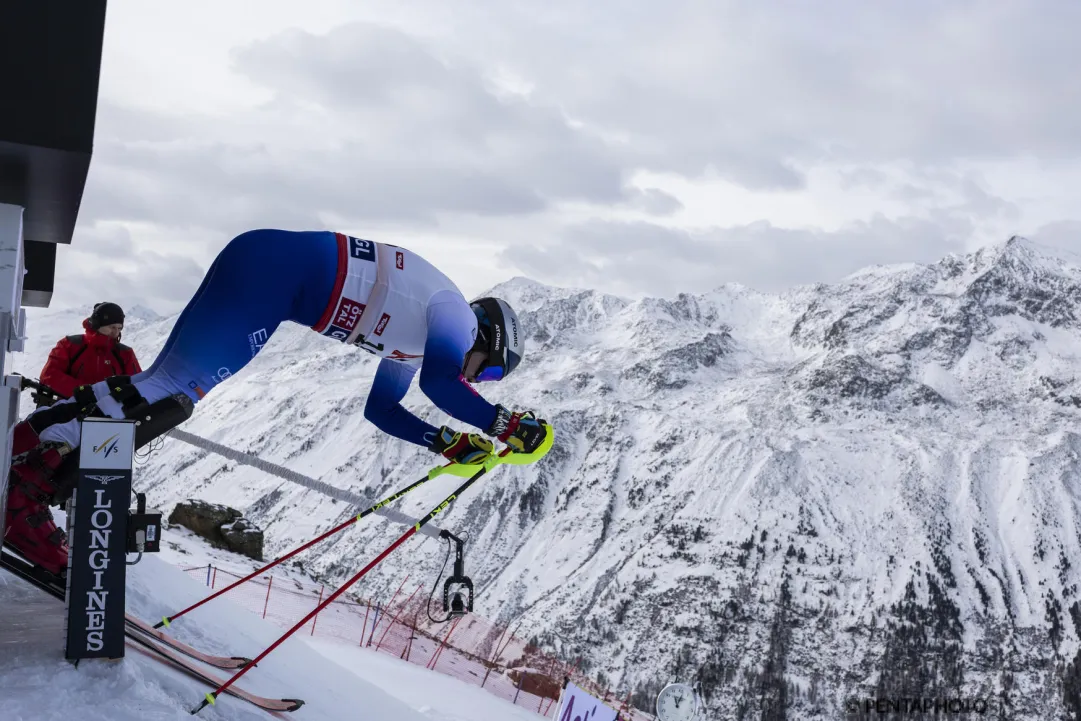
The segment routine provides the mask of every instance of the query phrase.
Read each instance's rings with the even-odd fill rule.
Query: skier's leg
[[[97,411],[100,416],[106,415],[93,407],[97,402],[97,394],[79,387],[72,398],[61,400],[49,407],[41,408],[30,414],[27,419],[38,434],[47,428],[54,427],[50,434],[46,435],[46,440],[62,441],[73,447],[78,446],[78,421]],[[151,365],[131,379],[136,382],[143,379],[153,379],[162,359],[168,356],[192,308],[198,306],[211,280],[218,277],[217,271],[226,253],[224,249],[215,259],[195,293],[176,320],[164,345]],[[226,246],[227,249],[235,243],[235,239]],[[151,389],[150,394],[155,395]]]
[[[74,398],[37,411],[17,426],[10,477],[11,494],[24,493],[26,499],[10,497],[5,537],[43,566],[55,566],[67,554],[46,507],[49,502],[59,502],[70,493],[78,477],[75,449],[79,447],[80,421],[92,413],[137,420],[136,447],[140,447],[189,418],[195,403],[251,360],[285,319],[314,326],[329,301],[337,271],[337,244],[333,233],[260,230],[238,235],[221,252],[194,296],[181,314],[161,352],[148,370],[131,378],[117,377],[78,390]],[[11,500],[16,500],[19,513],[13,516]]]
[[[216,277],[218,267],[225,253],[223,249],[215,259],[205,275],[199,287],[180,314],[175,322],[165,343],[152,364],[135,377],[152,375],[160,363],[161,359],[168,355],[180,330],[184,325],[191,308],[197,305],[205,292],[212,278]],[[233,240],[227,246],[232,244]]]
[[[138,417],[141,401],[148,405],[177,394],[187,395],[193,404],[249,363],[283,321],[288,320],[309,326],[317,322],[329,299],[337,272],[337,243],[332,233],[259,230],[237,236],[220,253],[194,297],[181,314],[161,352],[148,370],[130,378],[131,388],[119,389],[113,379],[91,385],[97,407],[112,418]],[[57,404],[38,413],[52,410],[54,415],[34,423],[35,414],[29,418],[45,441],[64,441],[75,448],[78,444],[78,419],[85,416]]]

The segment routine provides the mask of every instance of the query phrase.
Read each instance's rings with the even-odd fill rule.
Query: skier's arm
[[[398,438],[427,448],[437,432],[436,428],[418,418],[403,407],[400,402],[405,396],[417,369],[401,362],[384,359],[379,364],[366,404],[364,412],[365,418],[381,430]]]
[[[496,407],[482,398],[464,380],[461,373],[465,355],[472,346],[472,331],[475,321],[471,308],[460,297],[447,295],[449,299],[433,303],[428,310],[428,330],[419,382],[422,392],[448,415],[483,430],[491,427],[497,412]],[[401,403],[417,370],[404,363],[385,359],[380,362],[365,408],[365,418],[388,434],[427,448],[438,433],[438,429],[418,418],[403,407]]]
[[[428,311],[428,330],[419,382],[422,392],[447,414],[484,431],[490,428],[497,414],[496,406],[483,399],[464,379],[462,372],[465,356],[472,346],[476,320],[471,309],[461,296],[448,294],[446,298],[438,300],[430,305]]]

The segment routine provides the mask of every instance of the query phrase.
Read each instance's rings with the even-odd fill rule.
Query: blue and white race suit
[[[160,353],[148,369],[131,378],[136,388],[149,404],[177,393],[185,393],[196,403],[253,359],[283,321],[304,325],[327,337],[353,344],[381,358],[365,407],[365,417],[385,433],[427,447],[438,430],[408,411],[400,404],[418,370],[420,390],[449,416],[482,430],[492,426],[497,408],[481,397],[462,377],[463,361],[477,334],[477,319],[464,296],[449,278],[423,258],[405,248],[330,232],[262,229],[239,234],[220,252],[196,292],[180,315]],[[78,421],[46,427],[41,440],[62,440],[78,446]],[[123,419],[123,412],[104,382],[93,385],[99,407],[111,416]]]

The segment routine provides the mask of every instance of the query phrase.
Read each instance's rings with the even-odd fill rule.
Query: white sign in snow
[[[555,717],[556,721],[616,721],[618,713],[572,683],[568,682],[563,692],[561,704]]]

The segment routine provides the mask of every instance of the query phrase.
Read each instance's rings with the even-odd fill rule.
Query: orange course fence
[[[554,714],[565,678],[619,711],[620,721],[654,721],[654,717],[630,706],[630,696],[620,698],[579,671],[576,666],[543,652],[516,635],[520,623],[498,624],[472,613],[434,624],[428,616],[429,587],[407,585],[408,575],[386,602],[354,596],[351,601],[335,600],[296,633],[345,642],[382,652],[481,687],[490,693],[550,719]],[[226,594],[233,602],[284,628],[290,628],[314,609],[334,588],[304,584],[294,580],[268,574],[248,580]],[[236,582],[243,576],[212,565],[182,569],[190,576],[203,581],[212,589]],[[444,615],[441,603],[434,600],[432,614],[439,621]]]

